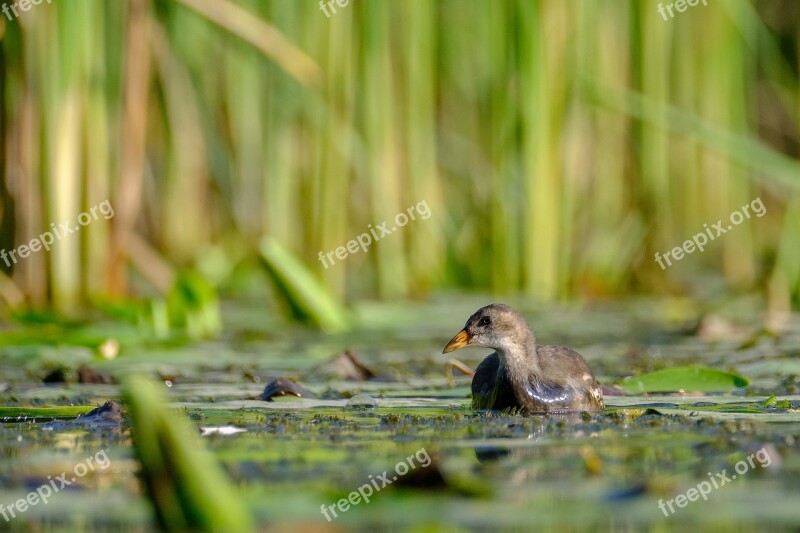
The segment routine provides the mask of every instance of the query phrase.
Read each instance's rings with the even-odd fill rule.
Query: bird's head
[[[478,310],[467,321],[463,329],[445,346],[443,353],[449,353],[465,346],[475,346],[495,349],[501,354],[523,349],[535,343],[533,335],[523,317],[512,308],[504,304],[490,304]]]

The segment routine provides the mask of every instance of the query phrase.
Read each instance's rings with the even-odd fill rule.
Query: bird
[[[510,306],[498,302],[483,307],[470,316],[465,325],[443,349],[443,353],[448,353],[467,346],[489,348],[497,350],[485,358],[477,368],[471,384],[472,396],[472,408],[476,410],[516,410],[524,414],[552,414],[602,411],[604,407],[602,390],[587,362],[579,353],[567,347],[558,345],[539,345],[524,318]]]

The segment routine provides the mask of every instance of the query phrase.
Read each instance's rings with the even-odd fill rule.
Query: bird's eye
[[[481,326],[488,326],[491,322],[491,318],[488,316],[484,316],[480,319],[479,324]]]

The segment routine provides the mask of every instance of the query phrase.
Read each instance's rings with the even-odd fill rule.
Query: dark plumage
[[[524,318],[509,306],[502,304],[491,304],[480,309],[469,318],[464,328],[446,346],[442,353],[447,353],[465,346],[478,346],[497,350],[485,358],[478,367],[472,382],[472,408],[477,409],[496,409],[517,408],[528,413],[560,413],[584,411],[600,411],[604,409],[602,391],[588,365],[581,355],[568,347],[538,345]]]

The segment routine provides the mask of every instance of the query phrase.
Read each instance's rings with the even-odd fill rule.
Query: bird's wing
[[[546,375],[556,383],[560,381],[568,382],[570,378],[577,377],[585,381],[584,386],[589,386],[595,383],[594,375],[588,364],[579,353],[567,347],[555,345],[551,346],[545,345],[539,345],[537,348],[538,359],[542,370],[542,375]]]
[[[604,406],[602,391],[589,365],[579,353],[567,347],[561,346],[538,346],[537,350],[543,375],[547,375],[550,383],[541,383],[539,387],[551,387],[563,389],[564,396],[570,396],[568,403],[577,403],[585,410],[595,409],[602,410]],[[543,395],[549,397],[555,390],[550,391],[541,391],[551,393]]]

